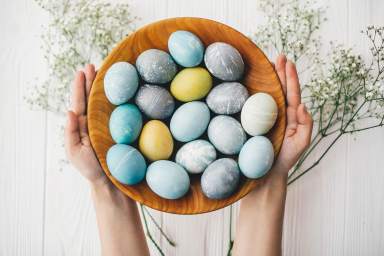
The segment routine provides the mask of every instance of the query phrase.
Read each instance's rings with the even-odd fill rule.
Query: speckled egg
[[[110,132],[113,139],[116,143],[127,144],[131,143],[136,140],[140,133],[142,126],[142,117],[140,112],[138,108],[134,105],[126,103],[115,108],[110,116],[109,125]]]
[[[196,100],[204,98],[209,92],[212,87],[212,77],[206,69],[199,67],[193,68],[186,68],[181,71],[176,75],[171,84],[170,89],[173,96],[180,101],[187,102]]]
[[[273,97],[266,93],[256,93],[247,99],[243,106],[241,113],[241,123],[245,131],[252,136],[265,134],[272,128],[277,118],[278,112],[277,105]]]
[[[120,182],[127,185],[132,185],[136,184],[140,182],[144,179],[146,172],[146,163],[144,157],[140,153],[140,152],[131,146],[123,144],[114,144],[108,151],[106,157],[107,166],[111,173],[113,177],[117,179]]]
[[[165,119],[171,116],[173,112],[175,107],[175,103],[173,98],[169,92],[169,91],[162,87],[154,85],[144,84],[146,85],[141,86],[138,91],[136,95],[135,102],[141,111],[151,119]]]
[[[112,65],[107,71],[104,77],[104,90],[107,98],[111,103],[115,105],[119,105],[125,103],[133,97],[138,87],[139,80],[137,72],[135,67],[129,63],[125,62],[117,62]]]
[[[253,179],[259,178],[265,175],[270,169],[273,163],[274,159],[274,151],[273,146],[269,139],[263,136],[256,136],[249,139],[244,145],[240,152],[238,160],[241,172],[247,177]]]
[[[201,136],[205,131],[209,123],[210,119],[210,114],[208,106],[204,102],[194,101],[182,105],[175,111],[171,119],[170,124],[170,128],[171,132],[175,139],[182,142],[186,142],[194,140]]]
[[[154,161],[164,159],[168,159],[171,155],[173,151],[173,139],[171,134],[167,126],[162,122],[158,120],[151,120],[145,124],[142,130],[139,140],[139,148],[143,155],[151,161]]]
[[[208,165],[216,159],[216,151],[212,144],[205,140],[196,140],[188,143],[182,146],[176,154],[175,161],[186,169],[189,173],[194,174],[201,173],[205,170]]]
[[[175,63],[171,57],[167,52],[161,50],[155,49],[150,49],[141,53],[138,57],[136,61],[136,66],[139,73],[143,80],[149,83],[158,84],[163,84],[171,81],[175,76],[177,71],[177,67]]]
[[[224,154],[231,155],[239,153],[242,147],[246,140],[246,135],[242,127],[238,121],[232,117],[223,115],[220,115],[213,118],[209,124],[208,129],[208,136],[210,141],[215,147],[219,151]]]
[[[168,40],[168,48],[173,59],[180,65],[184,67],[191,67],[198,66],[201,62],[203,58],[204,54],[204,46],[200,39],[194,34],[188,31],[180,30],[172,33]]]
[[[244,63],[242,58],[240,54],[237,49],[230,45],[226,43],[220,42],[215,42],[208,46],[205,53],[204,57],[204,61],[208,69],[212,75],[224,81],[234,81],[239,80],[242,76],[244,72]]]
[[[211,199],[223,199],[228,197],[232,195],[236,190],[238,186],[240,179],[240,173],[238,165],[233,159],[227,158],[223,158],[215,161],[208,166],[202,175],[201,180],[201,184],[202,190],[205,196]]]
[[[243,105],[247,99],[249,95],[246,87],[241,84],[237,82],[225,82],[214,87],[210,92],[207,97],[206,101],[209,107],[214,113],[219,114],[228,114],[226,115],[234,114],[240,112]]]
[[[188,175],[184,168],[178,164],[171,161],[164,160],[160,160],[153,163],[148,167],[146,176],[146,180],[151,190],[155,193],[161,197],[168,199],[176,199],[180,198],[185,195],[188,191],[190,186],[190,180]]]

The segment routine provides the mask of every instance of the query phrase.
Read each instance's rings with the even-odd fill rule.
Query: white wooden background
[[[48,16],[30,0],[0,1],[0,68],[0,255],[8,256],[25,255],[98,255],[100,251],[94,213],[85,181],[70,167],[61,168],[57,161],[62,157],[61,142],[56,129],[60,119],[48,113],[30,111],[23,99],[29,85],[37,77],[45,75],[44,64],[39,47],[40,26],[46,22]],[[383,166],[384,138],[384,128],[365,132],[356,137],[346,137],[338,143],[320,165],[311,173],[289,188],[284,231],[284,255],[349,255],[384,255],[384,170]],[[247,34],[252,33],[260,20],[256,5],[258,0],[161,0],[132,0],[134,14],[142,18],[138,26],[166,17],[185,16],[197,16],[211,18],[228,24]],[[224,255],[227,249],[229,217],[228,208],[213,213],[196,216],[177,216],[152,211],[165,230],[178,243],[176,248],[169,247],[156,233],[167,255]],[[351,0],[325,1],[321,3],[329,6],[328,21],[323,30],[325,42],[331,39],[354,47],[361,52],[366,52],[366,44],[359,31],[369,24],[384,25],[384,0]],[[157,254],[151,245],[153,256]]]

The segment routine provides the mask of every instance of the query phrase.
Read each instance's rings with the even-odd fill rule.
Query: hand
[[[85,68],[85,71],[78,71],[75,77],[71,99],[71,110],[68,111],[67,122],[65,129],[65,147],[68,159],[80,172],[83,176],[93,184],[100,182],[106,182],[107,179],[93,150],[88,133],[87,122],[87,103],[92,84],[96,75],[95,67],[89,63]]]
[[[279,155],[273,167],[274,171],[287,175],[290,170],[298,160],[300,156],[310,144],[313,124],[312,118],[310,114],[307,110],[304,104],[301,103],[301,94],[299,81],[297,71],[295,65],[290,61],[286,59],[285,55],[280,55],[277,59],[275,66],[276,71],[280,79],[284,93],[285,93],[287,104],[287,125],[283,142]]]

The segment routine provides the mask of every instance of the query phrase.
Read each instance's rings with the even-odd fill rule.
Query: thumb
[[[297,123],[298,123],[296,135],[302,137],[299,139],[301,139],[305,147],[306,147],[310,144],[312,132],[313,125],[313,121],[311,115],[307,110],[304,104],[300,104],[298,107],[297,112]]]
[[[76,149],[80,142],[80,138],[79,127],[78,119],[76,115],[73,111],[68,111],[67,114],[67,123],[65,129],[65,148],[68,156],[71,156]]]

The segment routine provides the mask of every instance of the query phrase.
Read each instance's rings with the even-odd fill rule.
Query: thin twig
[[[147,236],[154,245],[158,251],[162,256],[166,256],[165,255],[159,244],[153,238],[148,226],[147,220],[145,214],[144,209],[142,204],[140,204],[140,208],[143,218]]]

